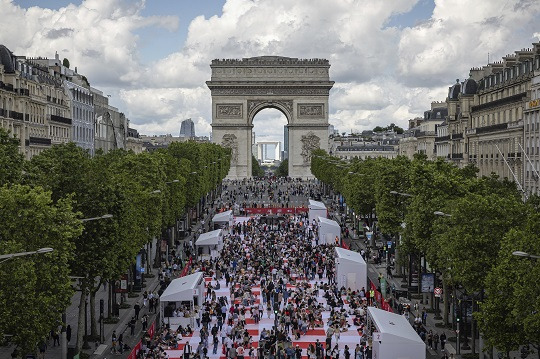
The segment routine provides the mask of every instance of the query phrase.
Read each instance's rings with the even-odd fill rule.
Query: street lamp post
[[[522,251],[515,251],[511,253],[515,256],[523,257],[533,259],[540,259],[540,255],[536,255],[530,254],[526,252]]]
[[[55,249],[46,247],[47,248],[41,248],[35,251],[23,252],[8,254],[6,254],[0,255],[0,263],[2,263],[9,260],[13,258],[31,255],[38,254],[43,254],[52,252]]]
[[[81,222],[86,222],[98,220],[111,218],[114,216],[111,214],[106,214],[98,217],[94,217],[81,219]]]

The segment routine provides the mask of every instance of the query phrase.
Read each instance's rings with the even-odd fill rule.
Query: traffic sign
[[[434,289],[434,293],[435,297],[441,297],[442,295],[442,288],[437,287],[435,288]]]

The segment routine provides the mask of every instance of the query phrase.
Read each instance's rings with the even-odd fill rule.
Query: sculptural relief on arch
[[[212,141],[232,149],[231,168],[227,178],[234,179],[251,178],[253,119],[258,112],[266,108],[274,108],[280,110],[288,120],[289,144],[288,154],[289,162],[289,173],[290,177],[313,178],[310,168],[312,150],[320,148],[328,151],[328,96],[334,82],[329,79],[329,61],[324,59],[302,59],[272,56],[263,56],[250,58],[213,60],[211,65],[212,75],[207,84],[211,91],[212,101]]]

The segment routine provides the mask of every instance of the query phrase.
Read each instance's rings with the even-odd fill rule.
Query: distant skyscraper
[[[284,127],[284,147],[282,155],[282,160],[288,159],[289,147],[289,134],[288,127],[286,124]]]
[[[195,127],[194,122],[190,119],[186,119],[181,122],[180,137],[196,138],[195,131]]]

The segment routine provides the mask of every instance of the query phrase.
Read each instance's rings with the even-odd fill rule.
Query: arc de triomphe
[[[334,82],[329,80],[329,61],[324,59],[302,59],[272,56],[252,57],[254,58],[213,60],[211,66],[212,73],[211,80],[206,82],[211,91],[212,101],[212,136],[213,142],[232,148],[231,168],[227,178],[234,179],[248,178],[252,176],[252,137],[253,119],[258,112],[266,108],[274,108],[279,110],[287,117],[289,140],[289,177],[313,178],[310,170],[311,150],[320,148],[328,151],[328,96]]]

